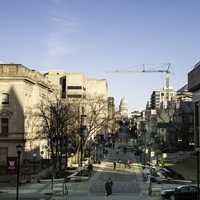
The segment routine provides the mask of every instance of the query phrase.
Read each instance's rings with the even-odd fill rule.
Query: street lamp
[[[86,117],[86,115],[82,114],[81,117],[80,133],[81,143],[81,160],[80,165],[82,168],[83,156],[83,142],[84,138],[87,134],[87,129],[85,125],[85,120],[84,120]]]
[[[20,168],[20,159],[22,151],[22,146],[23,145],[19,144],[16,146],[17,158],[17,178],[16,193],[16,200],[20,199],[19,198],[19,182]]]
[[[98,154],[98,146],[99,142],[98,144],[98,138],[96,136],[95,140],[95,144],[94,142],[95,146],[95,159],[94,159],[96,163],[99,161]]]
[[[164,166],[165,160],[167,157],[167,153],[163,153],[162,156],[162,166]]]
[[[33,160],[33,173],[34,175],[36,170],[35,169],[35,162],[37,155],[38,154],[34,153],[32,154]]]
[[[41,165],[41,169],[43,169],[43,159],[44,151],[41,151],[40,154],[41,154],[40,159]]]
[[[164,159],[167,158],[167,153],[163,153],[163,157]]]
[[[68,155],[70,155],[72,151],[73,148],[71,139],[68,139],[68,135],[65,139],[66,148],[65,153],[65,167],[68,168]]]
[[[83,154],[83,143],[84,137],[85,137],[87,133],[87,129],[86,126],[81,126],[80,131],[81,145],[81,161],[80,165],[82,168]]]

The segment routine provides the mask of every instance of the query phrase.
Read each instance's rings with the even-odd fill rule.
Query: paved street
[[[130,152],[125,153],[123,152],[116,153],[116,150],[110,149],[108,154],[105,159],[101,164],[96,164],[95,167],[96,173],[91,177],[89,181],[75,182],[71,183],[67,183],[69,191],[69,195],[64,197],[58,196],[51,197],[51,200],[63,200],[67,199],[74,200],[101,200],[106,199],[104,185],[106,181],[109,177],[114,181],[113,189],[113,193],[108,199],[112,200],[116,200],[120,199],[129,200],[129,199],[134,200],[155,200],[159,198],[153,197],[149,197],[147,193],[147,184],[142,181],[141,168],[136,165],[134,154]],[[50,198],[44,194],[50,193],[50,183],[37,184],[31,184],[20,187],[20,195],[21,199],[35,199],[39,200],[48,199]],[[15,189],[4,188],[0,190],[4,193],[0,193],[0,199],[14,199],[15,195]],[[124,161],[130,159],[133,163],[130,168],[126,167],[122,164],[117,163],[116,170],[113,169],[113,161],[119,160]]]

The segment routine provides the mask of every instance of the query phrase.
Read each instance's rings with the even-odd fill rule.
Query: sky
[[[153,90],[160,90],[164,86],[165,80],[164,74],[160,73],[108,73],[108,71],[117,70],[141,70],[144,63],[147,69],[167,69],[166,63],[171,63],[171,74],[170,83],[176,90],[187,83],[187,74],[200,59],[200,28],[199,24],[200,20],[200,1],[196,0],[0,0],[0,63],[19,63],[31,68],[42,72],[46,72],[51,69],[63,70],[67,72],[80,72],[91,78],[106,79],[108,83],[108,94],[115,98],[116,107],[118,107],[120,99],[125,96],[128,102],[130,112],[134,110],[143,110]]]

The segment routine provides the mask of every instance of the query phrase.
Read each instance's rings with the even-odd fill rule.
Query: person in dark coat
[[[112,194],[112,189],[113,183],[110,177],[106,182],[105,185],[106,195],[107,197]]]
[[[93,171],[93,166],[90,162],[87,168],[89,173],[89,176],[91,176]]]
[[[113,164],[113,168],[115,171],[116,167],[116,162],[114,160]]]

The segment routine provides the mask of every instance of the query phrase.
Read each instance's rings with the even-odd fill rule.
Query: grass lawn
[[[174,164],[170,163],[166,163],[166,165],[176,171],[182,175],[183,175],[186,180],[192,180],[190,181],[196,182],[196,159],[195,157],[191,157],[191,158]]]

